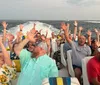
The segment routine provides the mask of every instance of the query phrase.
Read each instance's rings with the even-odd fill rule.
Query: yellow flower
[[[0,75],[0,77],[1,83],[6,82],[7,82],[7,77],[4,75]]]

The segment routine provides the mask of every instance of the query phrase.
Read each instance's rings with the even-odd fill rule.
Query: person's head
[[[31,53],[33,51],[34,47],[34,46],[33,42],[28,42],[27,47],[27,48]]]
[[[45,35],[41,35],[41,38],[44,42],[46,38]]]
[[[95,55],[100,62],[100,48],[97,48],[95,51]]]
[[[62,39],[65,39],[65,34],[63,32],[61,35]]]
[[[78,40],[78,44],[81,46],[84,46],[85,42],[86,44],[86,40],[85,36],[81,35],[83,36],[79,36]]]
[[[47,53],[46,52],[41,44],[35,45],[37,44],[34,44],[34,48],[32,52],[32,57],[37,57],[35,58],[39,57],[39,55],[43,54]]]
[[[41,40],[41,34],[38,32],[36,35],[37,40]]]
[[[55,36],[54,32],[51,33],[53,39]]]
[[[12,52],[16,52],[14,50],[15,47],[18,47],[16,46],[20,43],[14,43],[12,47]]]
[[[15,36],[10,33],[9,33],[5,36],[7,36],[8,39],[9,37],[9,41],[13,41],[14,37]]]
[[[96,50],[98,46],[97,47],[96,40],[93,39],[91,42],[91,46],[93,50]]]

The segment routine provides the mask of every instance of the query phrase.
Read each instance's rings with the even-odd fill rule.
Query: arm
[[[88,45],[91,46],[91,37],[92,33],[89,29],[87,32],[88,38]]]
[[[96,28],[94,30],[96,34],[97,40],[98,44],[99,42],[99,35],[100,37],[99,32]]]
[[[72,41],[69,37],[69,33],[67,27],[67,26],[64,22],[63,24],[62,22],[61,27],[64,31],[67,42],[70,44],[72,43]]]
[[[3,43],[5,43],[6,39],[6,29],[8,24],[4,21],[3,23],[2,21],[3,30],[4,28],[3,33]]]
[[[10,57],[7,51],[2,42],[2,38],[0,36],[0,47],[1,47],[4,58],[4,61],[7,65],[12,66],[12,61],[11,63]]]
[[[50,77],[58,77],[58,69],[55,63],[55,61],[52,62],[54,63],[51,63],[50,71],[49,76]]]
[[[50,47],[51,49],[50,43],[50,39],[48,39],[50,38],[46,39],[47,47],[47,54],[51,53],[50,52]]]
[[[93,85],[100,85],[100,83],[97,78],[92,78],[94,79],[91,79]]]
[[[21,42],[15,47],[14,48],[16,55],[19,56],[21,51],[25,45],[30,41],[26,38],[26,39]]]
[[[21,32],[17,32],[16,36],[17,34],[16,42],[18,43],[22,41],[21,37],[22,39],[22,33]]]
[[[77,26],[78,24],[76,20],[74,23],[74,41],[76,39],[77,31]]]
[[[26,44],[30,41],[34,43],[36,40],[36,38],[34,38],[35,34],[34,35],[31,31],[27,33],[27,38],[26,38],[21,42],[18,44],[19,45],[14,48],[16,54],[19,56],[21,51]]]
[[[46,39],[48,34],[48,29],[46,32]]]

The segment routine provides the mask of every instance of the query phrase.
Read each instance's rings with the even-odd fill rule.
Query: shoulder
[[[19,56],[24,56],[22,55],[26,56],[29,55],[30,57],[31,53],[32,52],[30,52],[26,49],[22,49]]]
[[[26,49],[22,49],[21,52],[21,53],[25,54],[26,53],[32,53],[30,52]]]
[[[95,57],[92,58],[88,61],[87,66],[95,66],[95,61],[96,63]]]

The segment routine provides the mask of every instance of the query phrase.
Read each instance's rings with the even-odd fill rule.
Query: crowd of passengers
[[[25,35],[26,34],[23,34],[24,27],[21,23],[19,26],[19,30],[16,34],[16,39],[15,36],[13,34],[8,32],[7,30],[7,26],[8,24],[4,21],[1,23],[3,27],[3,32],[1,36],[0,37],[0,85],[5,85],[9,84],[9,81],[16,78],[16,70],[15,66],[16,66],[13,61],[14,60],[19,59],[21,64],[21,71],[20,75],[18,79],[17,85],[33,85],[33,84],[37,85],[41,85],[43,79],[45,78],[54,77],[58,77],[58,71],[57,62],[60,62],[61,64],[60,50],[59,52],[61,44],[64,44],[64,52],[69,51],[67,50],[72,50],[72,63],[75,74],[75,76],[79,81],[81,84],[82,66],[82,59],[89,56],[93,56],[93,58],[91,58],[87,64],[87,67],[88,79],[91,85],[100,85],[100,30],[95,28],[94,27],[94,32],[90,31],[92,30],[88,30],[83,36],[82,31],[85,29],[81,26],[79,26],[77,21],[74,21],[73,25],[74,27],[74,33],[71,33],[70,30],[70,25],[69,23],[65,24],[63,21],[61,24],[61,31],[57,34],[56,35],[53,31],[51,34],[52,37],[48,37],[48,31],[47,29],[46,34],[42,34],[41,31],[44,29],[42,29],[38,31],[36,29],[36,24],[33,24],[33,28]],[[95,35],[96,33],[96,37],[92,39],[92,35]]]

